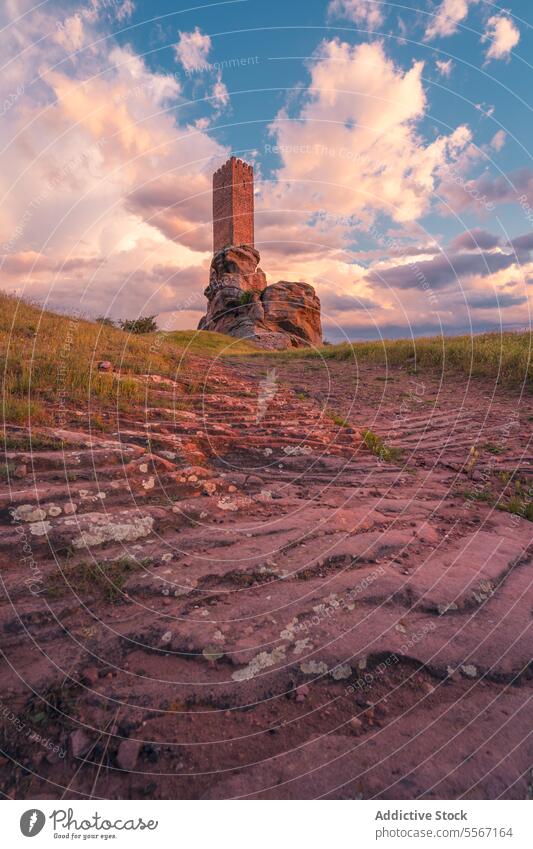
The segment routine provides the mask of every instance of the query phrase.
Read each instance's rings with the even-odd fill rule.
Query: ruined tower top
[[[243,245],[254,246],[254,206],[253,183],[253,167],[245,162],[233,156],[213,174],[213,249],[214,253],[230,245]]]

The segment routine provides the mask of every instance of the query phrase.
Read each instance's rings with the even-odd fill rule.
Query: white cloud
[[[211,48],[211,40],[209,36],[202,33],[197,26],[193,32],[179,32],[179,42],[174,46],[176,58],[182,65],[186,72],[191,72],[201,70],[208,67],[207,58]]]
[[[331,18],[336,17],[350,20],[357,24],[364,24],[370,29],[376,29],[383,23],[384,19],[381,3],[377,0],[331,0],[328,9],[328,16]]]
[[[436,173],[451,153],[457,154],[470,140],[468,129],[459,127],[454,133],[427,143],[417,134],[416,125],[425,115],[426,96],[422,82],[423,63],[417,61],[406,71],[395,65],[379,43],[352,46],[337,39],[322,43],[320,52],[310,66],[311,80],[298,112],[290,117],[283,109],[270,127],[282,155],[283,165],[277,174],[278,184],[268,192],[270,204],[282,203],[291,209],[320,210],[330,218],[325,224],[329,229],[336,218],[348,231],[359,221],[371,222],[378,213],[385,213],[397,221],[413,221],[429,210],[436,186]]]
[[[453,69],[453,63],[451,59],[446,60],[436,60],[436,67],[440,75],[446,77],[450,77]]]
[[[116,19],[121,22],[132,16],[135,9],[135,6],[133,0],[123,0],[122,4],[117,8],[116,15]]]
[[[39,39],[39,33],[54,31],[58,10],[38,11],[11,26],[21,9],[0,8],[0,26],[6,27],[1,44],[3,59],[10,62],[8,71],[0,80],[0,100],[29,80],[37,79],[3,116],[0,127],[3,161],[0,184],[3,201],[0,212],[2,287],[66,308],[123,316],[149,311],[204,310],[203,286],[207,280],[211,245],[211,175],[229,152],[203,131],[176,122],[176,113],[166,108],[180,100],[181,90],[175,76],[152,72],[131,48],[119,47],[113,38],[104,39],[93,5],[82,18],[85,42],[94,46],[64,62],[66,44]],[[199,294],[191,307],[191,286]]]
[[[54,40],[65,48],[69,52],[73,52],[78,50],[83,46],[84,40],[84,29],[82,16],[78,14],[68,17],[64,21],[59,22],[57,30],[54,34]]]
[[[491,146],[494,150],[499,151],[503,148],[506,140],[506,132],[502,129],[497,131],[493,137],[491,141]]]
[[[425,38],[428,40],[438,37],[443,37],[453,35],[457,30],[460,24],[467,16],[469,11],[469,7],[479,2],[479,0],[442,0],[442,1],[436,12],[432,17],[426,29]]]
[[[520,32],[510,18],[504,15],[500,16],[494,15],[487,20],[487,28],[482,40],[491,42],[488,50],[486,54],[486,61],[508,58],[512,50],[518,43],[520,39]]]
[[[222,76],[219,70],[215,83],[213,87],[212,96],[215,103],[218,107],[224,107],[228,105],[230,100],[228,91],[226,85],[222,81]]]

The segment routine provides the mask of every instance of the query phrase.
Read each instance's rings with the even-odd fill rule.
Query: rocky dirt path
[[[2,788],[8,797],[305,798],[526,798],[533,793],[530,696],[532,524],[525,516],[530,501],[532,400],[484,383],[345,362],[261,358],[207,361],[192,357],[175,381],[145,376],[146,406],[117,411],[102,430],[91,430],[88,416],[72,409],[65,430],[9,428],[0,503],[2,694]]]

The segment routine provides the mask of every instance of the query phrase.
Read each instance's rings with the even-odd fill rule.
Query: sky
[[[94,0],[32,3],[25,0],[2,0],[0,7],[0,194],[0,286],[51,308],[89,317],[131,318],[155,313],[162,329],[195,328],[204,311],[212,247],[211,174],[232,154],[255,165],[256,245],[269,283],[291,279],[313,284],[321,301],[324,334],[328,341],[529,328],[533,277],[533,170],[530,151],[533,126],[531,108],[532,0],[516,0],[503,5],[478,0],[283,0],[234,0],[205,4],[195,0]]]

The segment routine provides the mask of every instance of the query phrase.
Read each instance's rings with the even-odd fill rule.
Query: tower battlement
[[[214,254],[230,245],[241,245],[254,246],[254,217],[253,166],[233,156],[213,174],[213,248]]]

